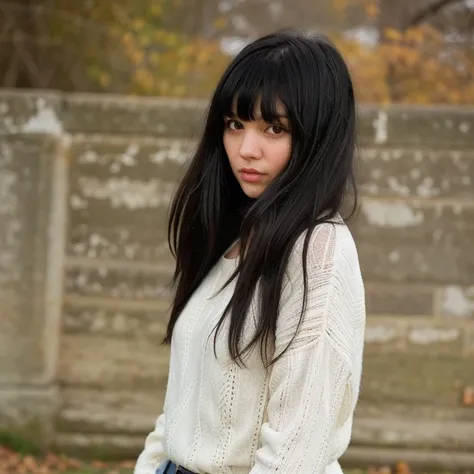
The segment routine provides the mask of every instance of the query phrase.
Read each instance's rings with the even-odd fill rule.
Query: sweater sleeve
[[[362,283],[355,246],[343,226],[328,225],[316,230],[311,238],[307,259],[308,264],[307,297],[303,320],[299,323],[303,298],[303,276],[301,260],[294,259],[289,265],[289,288],[281,306],[276,336],[276,356],[292,342],[285,354],[274,363],[271,369],[266,422],[262,426],[260,436],[260,449],[256,451],[255,463],[249,474],[277,474],[293,472],[309,474],[320,474],[345,451],[349,442],[353,412],[358,394],[362,360],[363,332],[365,313]]]
[[[167,456],[164,444],[165,428],[165,415],[161,414],[156,421],[154,430],[147,436],[144,448],[137,460],[134,471],[134,474],[154,474],[158,468],[167,458]]]

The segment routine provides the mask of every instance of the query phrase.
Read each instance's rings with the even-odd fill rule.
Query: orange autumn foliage
[[[381,33],[382,39],[375,45],[363,44],[341,34],[329,34],[345,56],[353,75],[359,101],[373,103],[404,103],[423,104],[436,103],[459,104],[474,104],[474,48],[452,43],[430,24],[422,24],[403,31],[388,29]],[[176,97],[208,97],[230,59],[221,49],[216,35],[214,40],[195,35],[189,36],[169,28],[161,21],[166,8],[173,8],[172,0],[161,0],[140,11],[140,15],[129,19],[121,25],[111,24],[110,33],[128,64],[130,72],[127,92],[133,94]],[[333,0],[336,11],[355,6],[363,7],[369,23],[373,23],[380,12],[378,0]],[[106,92],[113,71],[102,69],[95,73],[96,80]],[[224,17],[213,19],[217,29],[225,27],[228,20]]]
[[[404,31],[390,30],[385,31],[385,40],[373,47],[361,45],[341,38],[336,39],[337,44],[347,59],[352,71],[359,98],[362,102],[385,103],[404,103],[423,104],[438,103],[461,104],[474,104],[474,51],[467,51],[456,45],[450,44],[433,28],[427,25],[421,25]]]

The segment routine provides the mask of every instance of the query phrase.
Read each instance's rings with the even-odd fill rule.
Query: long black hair
[[[342,57],[328,39],[320,36],[312,37],[293,32],[280,32],[260,38],[243,49],[230,64],[218,84],[210,104],[202,138],[186,174],[179,187],[172,203],[168,229],[170,248],[176,260],[174,279],[176,290],[164,343],[171,343],[173,329],[180,314],[193,293],[226,250],[239,238],[241,253],[234,277],[236,281],[233,296],[216,329],[216,336],[226,318],[230,318],[228,346],[231,357],[238,362],[243,362],[243,356],[259,342],[262,357],[268,364],[274,362],[281,354],[269,361],[267,351],[275,336],[283,279],[291,251],[298,237],[307,230],[303,252],[304,281],[307,281],[306,258],[310,235],[315,227],[324,222],[332,222],[341,209],[349,190],[356,199],[354,167],[356,125],[354,91],[349,71]],[[244,194],[233,174],[223,145],[224,117],[233,115],[236,107],[240,120],[253,120],[257,103],[264,121],[272,124],[278,122],[277,103],[283,104],[291,125],[292,151],[287,167],[265,190],[258,199],[252,200]],[[248,344],[242,345],[243,330],[256,287],[260,290],[260,307],[255,333]],[[302,319],[306,302],[305,296],[301,315]]]

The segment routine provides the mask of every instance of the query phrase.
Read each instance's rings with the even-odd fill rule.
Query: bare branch
[[[18,78],[20,66],[20,62],[18,57],[19,56],[15,54],[11,56],[11,57],[6,70],[4,74],[3,83],[2,85],[6,87],[13,87],[16,85]]]
[[[443,9],[448,6],[452,4],[458,3],[462,3],[462,0],[437,0],[418,12],[408,21],[407,28],[414,27],[428,19],[430,17],[435,15]]]

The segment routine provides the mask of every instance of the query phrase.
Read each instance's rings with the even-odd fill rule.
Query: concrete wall
[[[168,284],[173,265],[166,246],[165,219],[168,203],[195,143],[205,115],[205,103],[188,101],[137,99],[108,96],[25,93],[4,90],[0,95],[0,379],[0,426],[65,449],[136,455],[162,406],[167,370],[167,350],[158,344],[164,332],[170,295]],[[369,315],[363,390],[354,428],[353,445],[344,462],[429,459],[436,464],[474,466],[474,407],[461,406],[462,389],[474,382],[474,110],[465,108],[364,107],[360,112],[362,200],[360,214],[351,226],[357,241],[366,282]]]

